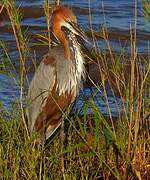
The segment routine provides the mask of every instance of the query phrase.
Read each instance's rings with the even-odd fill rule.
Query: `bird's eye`
[[[71,18],[67,17],[66,20],[68,23],[71,22]]]
[[[66,22],[70,24],[71,25],[75,23],[76,22],[73,22],[70,18],[66,18]]]
[[[70,32],[70,31],[67,27],[63,26],[62,25],[61,29],[67,36]]]
[[[75,26],[77,24],[75,22],[71,21],[69,22],[68,22],[71,26]]]

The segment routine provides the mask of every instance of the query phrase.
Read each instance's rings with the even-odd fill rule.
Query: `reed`
[[[4,5],[7,11],[8,16],[10,20],[16,42],[17,47],[19,55],[20,63],[20,106],[22,117],[23,122],[27,132],[28,133],[27,125],[26,124],[24,114],[23,106],[24,88],[24,84],[26,72],[25,63],[28,50],[27,45],[28,39],[25,33],[22,29],[21,24],[22,15],[21,14],[18,7],[16,7],[15,1],[4,0]]]
[[[5,179],[87,179],[145,179],[150,176],[150,136],[149,132],[150,92],[150,62],[138,53],[136,46],[136,5],[135,8],[135,24],[130,31],[131,51],[130,55],[126,55],[123,51],[119,54],[114,53],[109,41],[109,33],[106,26],[102,27],[101,37],[105,41],[108,50],[107,54],[101,51],[97,44],[97,34],[93,31],[91,19],[89,18],[92,39],[94,43],[94,48],[84,54],[88,65],[95,63],[97,70],[97,75],[99,78],[99,84],[93,81],[90,72],[87,76],[91,85],[95,88],[91,90],[91,95],[87,100],[87,97],[83,97],[83,105],[81,110],[75,113],[71,113],[65,118],[66,140],[66,145],[62,147],[62,143],[59,137],[59,129],[56,133],[46,144],[38,145],[35,144],[36,133],[29,137],[23,106],[25,97],[24,90],[27,70],[26,65],[27,57],[29,54],[29,46],[30,38],[21,26],[21,15],[19,10],[14,1],[5,0],[4,6],[7,10],[16,43],[19,56],[20,68],[20,109],[13,103],[11,111],[7,111],[1,103],[0,108],[0,178]],[[46,16],[47,27],[48,35],[44,36],[37,36],[44,39],[40,42],[50,49],[51,44],[49,19],[51,12],[49,6],[49,1],[44,0],[44,9]],[[114,105],[118,114],[117,119],[113,116],[109,102],[108,86],[111,90],[114,97]],[[107,117],[103,115],[94,100],[94,99],[103,101],[106,105]],[[11,58],[4,43],[1,40],[0,44],[4,57],[11,63]],[[60,163],[63,155],[65,163],[62,171],[62,164]],[[89,107],[91,111],[91,115],[86,114]],[[118,105],[118,98],[120,98],[121,106]],[[101,98],[96,94],[102,93]],[[89,13],[91,17],[90,5],[89,7]],[[3,66],[8,66],[3,63]]]
[[[46,18],[47,28],[48,34],[47,32],[48,36],[48,39],[49,51],[51,47],[51,42],[50,29],[50,13],[51,15],[49,4],[49,0],[45,0],[44,3],[44,10]]]

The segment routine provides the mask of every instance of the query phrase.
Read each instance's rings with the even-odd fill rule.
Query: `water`
[[[90,8],[91,17],[92,23],[92,27],[94,31],[101,31],[101,26],[106,25],[110,34],[111,39],[110,40],[111,47],[117,52],[121,51],[123,46],[125,52],[128,53],[130,52],[130,43],[128,43],[130,39],[129,33],[130,27],[134,28],[134,24],[135,20],[134,15],[134,8],[135,6],[134,1],[128,0],[92,0],[90,4],[88,0],[78,0],[74,1],[70,0],[65,0],[61,3],[72,8],[77,17],[79,25],[86,31],[90,31],[91,25],[89,22],[89,6]],[[41,8],[43,4],[43,0],[28,0],[20,1],[22,0],[17,0],[17,4],[24,9],[25,15],[22,24],[26,29],[28,26],[28,31],[32,34],[39,33],[46,28],[45,18],[41,12]],[[148,52],[148,44],[150,29],[148,24],[145,19],[143,15],[142,9],[141,0],[137,0],[137,42],[138,52],[143,54]],[[0,100],[2,100],[7,109],[10,105],[11,100],[19,95],[19,89],[13,83],[12,79],[5,75],[0,75]],[[9,29],[10,25],[8,21],[6,21],[0,24],[0,40],[3,40],[7,45],[13,62],[17,64],[18,60],[18,55],[16,51],[16,47],[14,41],[14,39]],[[114,97],[110,93],[109,99],[109,103],[111,107],[113,115],[117,114],[114,101]],[[102,39],[98,40],[99,48],[103,51],[107,51],[107,47],[104,41]],[[99,106],[104,115],[107,112],[106,107],[101,100]],[[79,109],[82,104],[81,98],[80,96],[78,103],[77,102]],[[86,88],[84,94],[90,93]],[[0,56],[0,65],[2,62],[2,56]],[[120,107],[120,100],[118,99],[117,101]],[[126,40],[119,40],[123,38],[124,36]],[[98,96],[102,96],[99,93]]]
[[[87,114],[91,114],[96,111],[93,110],[96,108],[100,109],[100,111],[103,115],[104,116],[109,116],[110,114],[114,117],[118,117],[119,115],[123,114],[123,106],[122,102],[120,98],[114,96],[112,92],[109,90],[107,93],[107,100],[106,98],[100,89],[101,89],[99,86],[99,90],[92,88],[92,92],[90,88],[86,88],[82,90],[81,91],[73,110],[77,113],[84,115],[85,113]],[[93,93],[94,92],[95,96],[91,98],[91,93]],[[126,109],[128,112],[127,108],[127,104],[124,103],[125,107],[126,105]]]
[[[125,33],[129,35],[130,25],[133,29],[135,20],[134,15],[134,11],[135,5],[134,0],[103,0],[105,1],[99,0],[92,0],[90,5],[89,0],[81,0],[83,1],[78,0],[74,1],[70,0],[62,0],[62,4],[71,7],[77,16],[78,22],[82,28],[86,31],[90,31],[89,14],[89,6],[90,8],[93,31],[101,31],[101,26],[105,24],[110,32],[118,32],[117,37],[111,41],[113,49],[120,52],[120,46],[125,46],[126,51],[129,51],[129,45],[122,41],[119,41],[118,37],[123,37]],[[36,11],[40,11],[39,7],[42,7],[44,1],[37,0],[39,1],[33,0],[28,0],[20,1],[22,0],[17,0],[17,4],[26,9],[25,13],[25,17],[22,23],[24,27],[28,27],[33,33],[39,32],[41,28],[46,29],[45,17],[42,16],[40,12],[36,13],[36,18],[33,18],[32,15]],[[143,15],[142,5],[141,4],[141,0],[137,0],[137,28],[138,48],[140,53],[146,53],[148,48],[147,40],[145,39],[149,39],[149,33],[150,29],[148,24]],[[7,34],[9,33],[3,33],[0,37],[2,39],[6,39],[8,40],[13,38]],[[100,40],[98,45],[103,49],[108,49],[105,47],[105,43]],[[36,27],[36,31],[32,29]],[[39,18],[38,16],[37,14],[39,14]]]

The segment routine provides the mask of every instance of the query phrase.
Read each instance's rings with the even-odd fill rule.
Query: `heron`
[[[81,45],[78,40],[78,37],[87,42],[87,38],[84,32],[78,27],[77,23],[77,19],[72,10],[66,7],[62,6],[57,6],[54,10],[51,17],[51,29],[55,36],[59,41],[59,45],[52,48],[49,51],[43,58],[34,75],[30,83],[28,91],[27,99],[29,103],[26,109],[26,112],[28,120],[28,125],[30,133],[37,132],[37,140],[41,141],[44,137],[48,140],[63,123],[64,119],[64,114],[74,102],[79,93],[79,91],[82,87],[82,83],[85,79],[85,62],[81,48]]]

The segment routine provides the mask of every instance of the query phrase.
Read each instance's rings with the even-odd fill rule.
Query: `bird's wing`
[[[49,56],[50,55],[46,55],[40,64],[34,75],[29,87],[27,100],[28,102],[27,109],[26,107],[26,112],[28,120],[28,125],[30,132],[32,132],[34,131],[34,127],[36,120],[36,119],[41,111],[42,111],[42,107],[43,107],[45,103],[49,93],[53,87],[55,82],[55,67],[54,62],[55,64],[55,60],[54,58]]]

